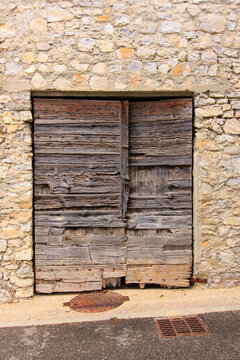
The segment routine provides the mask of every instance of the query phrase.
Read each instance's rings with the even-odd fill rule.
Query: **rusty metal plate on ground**
[[[64,305],[69,306],[73,310],[81,312],[90,313],[102,312],[111,310],[119,306],[124,302],[129,300],[129,296],[123,296],[115,292],[109,291],[105,292],[82,293],[72,299],[69,303],[65,303]]]
[[[166,319],[162,319],[156,320],[156,324],[160,335],[163,338],[167,338],[183,336],[192,336],[199,335],[210,334],[210,332],[207,327],[199,316],[193,316],[189,317],[179,318]]]

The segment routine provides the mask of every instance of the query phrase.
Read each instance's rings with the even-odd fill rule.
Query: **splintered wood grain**
[[[52,227],[47,229],[41,228],[37,228],[37,233],[41,235],[40,239],[35,238],[35,274],[37,291],[42,292],[52,292],[65,291],[79,289],[78,291],[93,290],[97,290],[100,286],[98,282],[102,284],[100,288],[105,287],[107,282],[116,283],[122,277],[126,275],[126,239],[124,228],[69,228],[56,228]],[[73,285],[75,283],[81,283],[81,286]],[[67,284],[71,284],[69,288]]]
[[[116,176],[118,172],[113,170],[108,171],[106,168],[102,170],[84,169],[76,165],[75,167],[69,167],[68,165],[65,167],[60,167],[56,168],[48,166],[40,167],[35,167],[35,195],[46,194],[66,194],[64,193],[73,194],[107,194],[119,192],[120,186],[120,177]]]
[[[130,167],[130,176],[131,180],[129,184],[129,188],[131,197],[142,196],[155,196],[169,194],[191,194],[192,184],[192,180],[191,167],[181,166],[172,167],[162,166],[151,166],[147,167]]]
[[[179,264],[174,265],[155,265],[147,266],[143,265],[137,266],[132,266],[130,264],[127,268],[127,274],[125,280],[127,284],[135,283],[146,284],[157,284],[161,285],[165,287],[189,287],[190,285],[191,268],[191,264],[185,264],[183,265]]]

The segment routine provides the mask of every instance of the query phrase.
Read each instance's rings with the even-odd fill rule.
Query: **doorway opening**
[[[147,284],[156,284],[166,287],[189,287],[192,268],[192,123],[193,113],[192,98],[160,99],[149,100],[137,99],[114,99],[40,98],[34,97],[33,102],[34,123],[33,130],[34,156],[34,214],[35,280],[36,292],[44,293],[100,290],[105,287],[119,285],[125,278],[125,284],[138,284],[143,287]]]

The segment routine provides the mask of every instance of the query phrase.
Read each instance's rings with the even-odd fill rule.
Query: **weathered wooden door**
[[[127,265],[126,282],[144,284],[149,283],[165,285],[169,287],[173,286],[184,287],[189,285],[189,277],[191,272],[192,256],[192,103],[191,99],[170,100],[135,102],[130,102],[130,142],[129,155],[130,175],[127,232],[128,239],[127,252]]]
[[[165,100],[144,102],[134,102],[105,100],[53,99],[36,99],[34,101],[34,178],[35,184],[34,207],[35,235],[35,275],[37,292],[54,292],[96,290],[105,287],[107,283],[116,284],[119,278],[125,277],[127,283],[153,283],[169,286],[188,286],[191,269],[192,215],[191,186],[192,143],[192,99]],[[127,126],[130,118],[130,132]]]
[[[58,292],[100,289],[107,281],[124,276],[126,272],[126,259],[125,214],[127,202],[127,196],[125,183],[127,174],[128,106],[127,102],[115,101],[55,99],[35,99],[34,100],[34,162],[35,196],[34,204],[35,212],[35,264],[36,292]]]

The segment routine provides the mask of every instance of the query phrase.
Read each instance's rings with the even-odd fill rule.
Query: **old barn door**
[[[160,284],[168,287],[175,286],[183,287],[189,285],[189,279],[191,271],[192,241],[192,202],[191,198],[192,190],[192,103],[191,99],[168,100],[139,102],[131,102],[130,107],[130,153],[129,157],[130,169],[130,174],[128,214],[128,232],[127,269],[126,282],[144,284],[149,283]]]
[[[126,245],[125,228],[126,224],[124,220],[127,202],[127,190],[126,186],[128,155],[128,103],[119,101],[55,99],[36,99],[34,101],[34,163],[35,193],[34,197],[35,219],[35,276],[37,292],[58,292],[92,290],[101,289],[108,281],[112,283],[126,274]]]
[[[126,283],[154,283],[166,286],[188,286],[191,269],[192,218],[191,183],[192,143],[192,99],[184,99],[136,102],[104,100],[52,99],[35,99],[34,101],[34,157],[35,191],[34,199],[35,229],[35,272],[37,292],[54,292],[95,290],[100,289],[108,283],[115,284],[120,277],[126,277]],[[128,118],[130,122],[130,132],[128,128]]]

